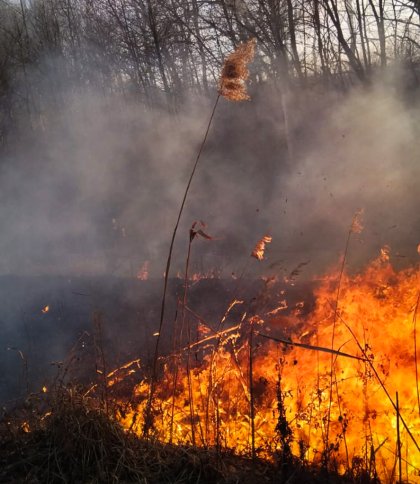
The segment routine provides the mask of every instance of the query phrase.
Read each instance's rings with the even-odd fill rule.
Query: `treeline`
[[[271,80],[281,88],[312,83],[319,79],[326,83],[343,86],[356,82],[368,83],[373,74],[398,60],[414,73],[419,59],[420,1],[413,0],[127,0],[0,0],[0,138],[2,142],[19,119],[26,117],[32,126],[42,125],[42,120],[49,110],[60,109],[62,88],[87,86],[102,94],[119,93],[132,101],[133,97],[145,105],[166,104],[174,109],[190,92],[205,93],[217,83],[221,64],[226,53],[243,40],[253,37],[257,39],[258,51],[252,74],[253,83]]]

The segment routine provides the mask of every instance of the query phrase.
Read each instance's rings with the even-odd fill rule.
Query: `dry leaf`
[[[202,221],[195,221],[192,225],[190,231],[190,241],[194,240],[195,237],[199,235],[200,236],[208,240],[213,240],[213,237],[212,237],[205,232],[204,232],[203,228],[205,228],[206,224]],[[200,228],[196,228],[197,226],[202,227]]]

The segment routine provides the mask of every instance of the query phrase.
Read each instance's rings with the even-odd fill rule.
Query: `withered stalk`
[[[418,410],[420,416],[420,393],[419,386],[418,369],[417,346],[417,333],[416,329],[417,323],[417,314],[420,302],[420,290],[418,293],[413,316],[413,334],[414,356],[415,368],[416,388],[417,396]]]
[[[179,225],[191,184],[193,179],[203,150],[205,145],[216,110],[220,98],[220,94],[218,94],[211,113],[204,136],[196,157],[182,200],[175,225],[172,234],[165,271],[163,293],[162,298],[158,334],[156,340],[155,350],[153,360],[148,400],[146,405],[143,435],[147,436],[152,425],[152,414],[151,409],[154,395],[158,369],[157,367],[159,352],[159,347],[162,334],[165,312],[167,288],[171,263],[174,244]]]
[[[254,461],[256,457],[255,448],[255,408],[254,401],[253,378],[253,334],[254,332],[253,323],[251,319],[250,324],[249,347],[249,382],[250,404],[250,411],[251,433],[251,448],[252,458]]]
[[[187,360],[186,364],[188,385],[189,405],[190,415],[191,431],[192,445],[196,446],[194,418],[194,397],[192,388],[191,367],[190,357],[191,353],[191,334],[190,319],[188,316],[187,327]],[[192,228],[190,234],[184,279],[184,288],[182,308],[181,307],[182,315],[182,328],[185,328],[185,310],[188,300],[188,276],[192,242],[194,238]]]
[[[350,240],[352,232],[352,227],[350,227],[347,238],[345,248],[344,254],[340,270],[340,273],[337,287],[336,298],[334,308],[334,315],[332,332],[331,343],[331,349],[334,350],[335,334],[337,319],[339,299],[341,289],[341,285],[346,261],[349,247]],[[328,461],[329,452],[329,433],[331,412],[333,389],[333,378],[336,377],[335,369],[335,365],[336,359],[333,354],[331,354],[330,371],[330,388],[328,410],[326,426],[326,432],[325,441],[326,449],[324,449],[326,462]]]
[[[402,464],[401,451],[400,430],[400,426],[399,422],[400,422],[399,401],[398,392],[396,392],[396,412],[397,424],[396,428],[397,432],[397,454],[398,458],[399,474],[399,484],[403,483],[402,482]]]
[[[104,351],[103,344],[102,325],[103,319],[101,311],[95,311],[93,315],[94,335],[94,341],[96,372],[100,378],[102,390],[101,394],[106,415],[109,415],[108,408],[108,397],[107,374],[107,368]]]
[[[179,340],[177,337],[177,333],[178,307],[180,303],[178,299],[174,322],[173,347],[173,365],[174,363],[172,390],[172,396],[171,415],[170,422],[169,443],[172,444],[173,436],[174,417],[175,411],[176,394],[178,379],[178,373],[179,365],[181,357],[180,353],[181,345],[181,335],[179,335]]]
[[[334,350],[335,334],[338,312],[338,307],[342,280],[348,253],[351,236],[352,233],[360,233],[362,229],[360,218],[363,210],[357,210],[353,216],[351,225],[349,229],[339,276],[334,309],[334,314],[331,344],[331,350]],[[330,370],[330,389],[328,411],[326,427],[326,433],[325,444],[326,446],[324,458],[326,459],[326,463],[328,462],[330,449],[329,442],[329,433],[331,412],[333,389],[333,378],[336,378],[335,365],[336,359],[332,353],[331,357]]]

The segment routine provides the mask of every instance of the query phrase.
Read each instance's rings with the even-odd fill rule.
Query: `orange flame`
[[[271,243],[273,237],[266,235],[262,237],[262,238],[256,245],[253,250],[251,254],[252,257],[254,257],[259,260],[263,260],[266,246],[266,244]]]
[[[155,415],[154,428],[156,436],[163,441],[184,444],[193,443],[204,446],[218,445],[240,452],[250,452],[253,427],[257,454],[270,459],[282,447],[278,424],[280,404],[292,433],[291,451],[311,462],[319,462],[326,448],[342,473],[369,458],[380,478],[387,482],[394,469],[397,443],[395,393],[399,393],[400,431],[406,476],[410,482],[417,482],[420,468],[420,410],[418,400],[418,385],[413,340],[419,290],[419,269],[394,270],[389,261],[389,249],[384,249],[380,257],[372,262],[362,273],[352,276],[344,273],[341,278],[340,298],[336,309],[336,292],[340,271],[327,275],[317,289],[315,306],[309,316],[295,310],[293,323],[281,330],[293,337],[294,344],[289,338],[261,340],[256,330],[251,354],[248,335],[253,322],[268,324],[259,316],[243,317],[240,323],[207,337],[183,350],[196,352],[196,358],[188,360],[191,367],[182,364],[182,355],[167,359],[153,404]],[[149,386],[148,380],[141,380],[134,390],[136,401],[130,412],[119,415],[119,419],[125,427],[141,433]],[[286,303],[273,301],[272,321],[276,321],[275,313],[281,311]],[[250,353],[253,357],[252,394],[250,388]],[[335,349],[331,351],[331,337],[335,320]],[[329,415],[329,442],[324,440]],[[334,354],[333,376],[331,388],[331,358]]]

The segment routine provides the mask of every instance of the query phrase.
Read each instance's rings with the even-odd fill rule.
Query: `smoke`
[[[365,215],[365,231],[353,255],[360,263],[373,255],[382,244],[389,244],[402,256],[412,257],[418,242],[419,220],[415,192],[420,169],[416,160],[416,141],[419,135],[419,107],[402,96],[395,76],[392,82],[377,82],[369,89],[354,88],[345,94],[314,88],[291,93],[282,100],[278,91],[268,86],[254,86],[252,103],[231,103],[221,100],[187,203],[176,245],[174,271],[183,269],[189,229],[194,220],[204,220],[214,241],[195,241],[193,263],[197,270],[239,271],[244,266],[255,242],[267,231],[274,236],[270,252],[270,264],[287,271],[296,263],[311,259],[313,269],[319,271],[335,261],[342,250],[353,212],[363,207]],[[48,86],[55,85],[55,102],[31,122],[38,124],[37,139],[27,126],[18,133],[1,163],[1,204],[0,221],[2,225],[0,274],[57,274],[66,275],[109,274],[133,277],[145,261],[150,261],[151,275],[160,277],[164,270],[170,237],[191,167],[210,114],[212,100],[190,97],[175,115],[164,108],[149,109],[134,101],[133,94],[106,96],[85,86],[68,86],[48,76]],[[47,80],[37,76],[31,87],[48,97]],[[289,121],[287,129],[284,122],[285,114]]]
[[[420,133],[419,106],[403,97],[394,80],[391,85],[378,82],[368,90],[355,89],[347,95],[331,102],[327,108],[321,109],[306,117],[307,123],[311,125],[311,139],[307,142],[304,124],[299,141],[303,146],[302,155],[296,167],[289,175],[285,187],[288,199],[286,213],[284,217],[283,247],[316,260],[320,272],[344,251],[345,240],[353,215],[360,208],[364,210],[364,230],[350,251],[350,262],[357,267],[376,256],[382,246],[389,245],[397,263],[402,262],[411,263],[417,259],[416,247],[419,242],[420,217],[418,213],[416,197],[416,186],[420,173],[416,141]],[[272,206],[280,210],[282,206],[275,201]]]

